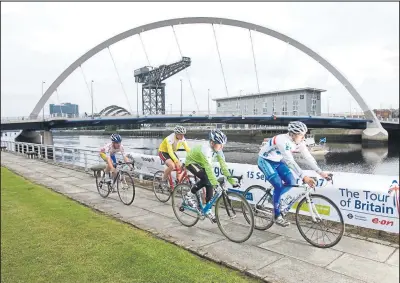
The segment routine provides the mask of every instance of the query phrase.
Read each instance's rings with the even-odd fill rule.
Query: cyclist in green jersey
[[[218,186],[218,182],[213,170],[213,162],[218,161],[220,165],[223,175],[227,177],[229,183],[236,187],[237,185],[235,179],[231,178],[229,171],[225,162],[225,158],[222,150],[227,141],[227,136],[221,131],[216,129],[209,132],[209,141],[202,145],[195,146],[187,155],[185,160],[186,168],[194,175],[200,179],[184,197],[187,204],[197,210],[197,205],[194,197],[195,193],[204,187],[206,188],[206,204],[213,198],[213,191],[216,186]],[[204,214],[212,221],[215,221],[215,217],[210,207],[210,209]]]

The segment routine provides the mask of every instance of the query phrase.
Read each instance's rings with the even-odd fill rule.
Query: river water
[[[322,169],[328,171],[333,171],[357,173],[399,176],[399,153],[398,146],[394,145],[383,148],[362,148],[361,144],[337,143],[329,143],[328,141],[327,145],[330,151],[324,156],[319,154],[314,156]],[[238,141],[229,141],[224,150],[227,162],[256,164],[258,150],[262,141],[258,144],[251,144]],[[76,147],[97,150],[110,140],[108,136],[89,136],[83,135],[59,136],[53,133],[54,144],[60,146]],[[126,152],[134,152],[152,155],[157,155],[157,149],[162,140],[161,138],[153,138],[123,137],[123,144]],[[194,145],[206,142],[203,140],[192,140],[188,139],[189,146],[193,147]],[[301,158],[295,158],[304,169],[309,169]],[[179,157],[184,157],[185,152],[179,152]]]

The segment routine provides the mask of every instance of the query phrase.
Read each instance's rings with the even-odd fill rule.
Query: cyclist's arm
[[[180,161],[177,159],[172,147],[172,143],[171,145],[168,141],[167,144],[167,148],[169,156],[170,156],[174,163],[178,163]]]
[[[235,180],[232,178],[230,173],[228,169],[226,164],[224,155],[223,155],[222,151],[221,151],[217,153],[217,159],[220,165],[221,170],[224,176],[226,176],[229,183],[233,185],[235,184]]]
[[[120,152],[125,162],[130,162],[129,158],[126,156],[124,148],[122,144],[120,146]]]
[[[205,170],[207,176],[212,186],[214,186],[218,185],[218,181],[214,173],[213,169],[213,165],[211,162],[211,165],[207,157],[208,153],[206,148],[202,147],[201,151],[199,153],[196,157],[196,163]]]
[[[184,148],[186,152],[190,152],[190,148],[187,143],[188,142],[184,141],[182,143]]]
[[[276,139],[276,145],[282,156],[288,167],[294,171],[302,180],[305,176],[303,171],[294,159],[292,152],[290,150],[290,146],[287,150],[286,143],[286,142],[283,138],[278,136]]]
[[[299,148],[299,150],[302,156],[306,161],[311,168],[313,170],[317,172],[318,174],[322,172],[322,171],[317,164],[317,163],[314,157],[312,156],[307,147],[303,142]]]

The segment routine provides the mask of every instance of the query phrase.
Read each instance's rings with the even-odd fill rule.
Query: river
[[[330,152],[323,156],[318,154],[315,157],[320,167],[326,171],[333,171],[372,174],[385,175],[399,175],[399,154],[398,147],[394,145],[384,148],[362,148],[361,144],[337,143],[331,143],[327,142]],[[257,144],[244,143],[239,141],[229,141],[224,150],[227,162],[256,164],[258,150],[261,143]],[[54,144],[60,146],[69,146],[96,150],[109,141],[109,137],[105,136],[95,136],[79,135],[63,136],[53,133]],[[162,140],[161,138],[153,138],[123,137],[123,144],[127,152],[134,152],[152,155],[156,155],[158,147]],[[206,141],[203,140],[192,140],[188,139],[189,146],[193,146]],[[295,158],[304,169],[309,169],[301,158]],[[179,152],[179,156],[184,157],[185,152]]]

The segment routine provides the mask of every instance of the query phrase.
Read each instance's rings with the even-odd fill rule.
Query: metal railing
[[[12,152],[18,154],[29,156],[33,156],[37,158],[55,163],[63,163],[75,166],[84,169],[87,173],[91,166],[97,165],[100,163],[104,163],[99,154],[99,150],[92,150],[76,147],[67,147],[63,146],[47,145],[31,143],[27,143],[11,141],[7,141],[1,140],[1,147],[7,151]]]
[[[1,117],[1,123],[10,123],[26,121],[32,122],[63,120],[67,119],[70,120],[87,120],[107,118],[108,119],[118,119],[122,117],[127,118],[131,118],[164,117],[169,117],[190,116],[194,117],[205,116],[218,116],[247,117],[274,116],[287,116],[294,117],[298,116],[317,117],[345,118],[358,119],[365,119],[365,116],[359,113],[322,113],[319,115],[313,115],[313,113],[308,112],[292,114],[291,112],[279,112],[264,114],[266,113],[258,113],[251,111],[246,112],[238,110],[232,111],[215,111],[211,112],[205,111],[186,111],[170,112],[168,111],[164,114],[158,114],[144,115],[141,113],[132,113],[132,115],[118,116],[97,115],[92,118],[91,115],[81,115],[78,117],[61,117],[46,115],[45,117],[41,116],[33,119],[29,116],[9,117]],[[379,121],[395,122],[399,123],[399,118],[388,118],[378,117]]]

